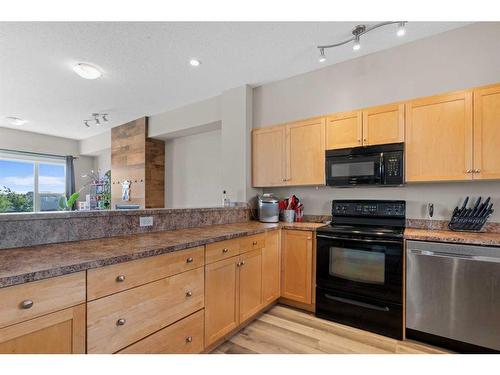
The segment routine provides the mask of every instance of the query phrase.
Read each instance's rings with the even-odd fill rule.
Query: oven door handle
[[[378,243],[401,244],[402,244],[402,241],[393,240],[379,239],[372,239],[374,240],[368,239],[357,239],[341,237],[317,234],[316,238],[321,238],[337,240],[344,240],[356,242]]]
[[[371,304],[361,302],[350,299],[340,297],[336,297],[328,294],[324,294],[324,296],[328,299],[335,301],[366,308],[379,311],[389,312],[390,308],[386,306],[382,307]]]

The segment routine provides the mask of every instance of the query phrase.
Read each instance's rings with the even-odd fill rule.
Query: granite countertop
[[[316,231],[317,228],[321,227],[327,225],[323,223],[305,222],[296,222],[290,223],[284,222],[280,222],[280,227],[283,229],[295,230]]]
[[[207,226],[169,231],[146,233],[79,241],[0,250],[0,288],[81,271],[175,251],[219,241],[260,233],[281,228],[301,230],[313,230],[325,224],[311,223],[262,223],[253,221],[239,223]]]
[[[420,229],[414,228],[406,228],[404,235],[405,239],[410,240],[416,240],[437,242],[456,243],[479,245],[496,246],[500,246],[500,233],[496,232],[479,232],[475,233],[471,232],[459,232],[447,230]]]

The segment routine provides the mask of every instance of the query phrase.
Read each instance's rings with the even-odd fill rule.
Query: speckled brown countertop
[[[406,228],[404,235],[405,239],[412,240],[430,241],[437,242],[457,243],[492,246],[500,246],[500,233],[490,232],[480,232],[476,233],[468,232],[458,232],[446,230],[439,230],[410,228]]]
[[[304,230],[313,230],[325,224],[311,223],[274,223],[266,224],[253,221],[239,223],[216,225],[176,230],[96,239],[0,250],[0,288],[62,275],[85,270],[180,250],[228,239],[260,233],[281,228]]]

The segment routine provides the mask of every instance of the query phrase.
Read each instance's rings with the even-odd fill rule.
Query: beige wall
[[[396,48],[379,52],[301,75],[255,88],[253,98],[253,127],[260,127],[330,113],[385,103],[480,85],[500,82],[500,49],[496,47],[500,31],[500,23],[479,23],[407,44]],[[498,211],[492,217],[492,221],[500,221],[500,182],[473,182],[469,183],[452,183],[409,185],[402,188],[369,188],[341,189],[305,187],[297,188],[265,189],[283,196],[294,193],[302,197],[305,204],[305,214],[328,214],[331,200],[348,198],[367,199],[405,199],[408,203],[408,217],[425,218],[425,205],[432,201],[436,206],[436,218],[447,219],[452,209],[467,195],[478,196],[492,196]]]
[[[221,129],[198,134],[167,140],[165,145],[166,153],[166,178],[165,189],[166,207],[171,208],[202,207],[216,206],[221,205],[222,196],[221,155]]]

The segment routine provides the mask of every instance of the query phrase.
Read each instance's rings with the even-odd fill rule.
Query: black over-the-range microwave
[[[368,186],[399,186],[404,184],[404,143],[389,144],[334,150],[327,150],[325,162],[326,174],[326,184],[330,186],[339,187]]]

